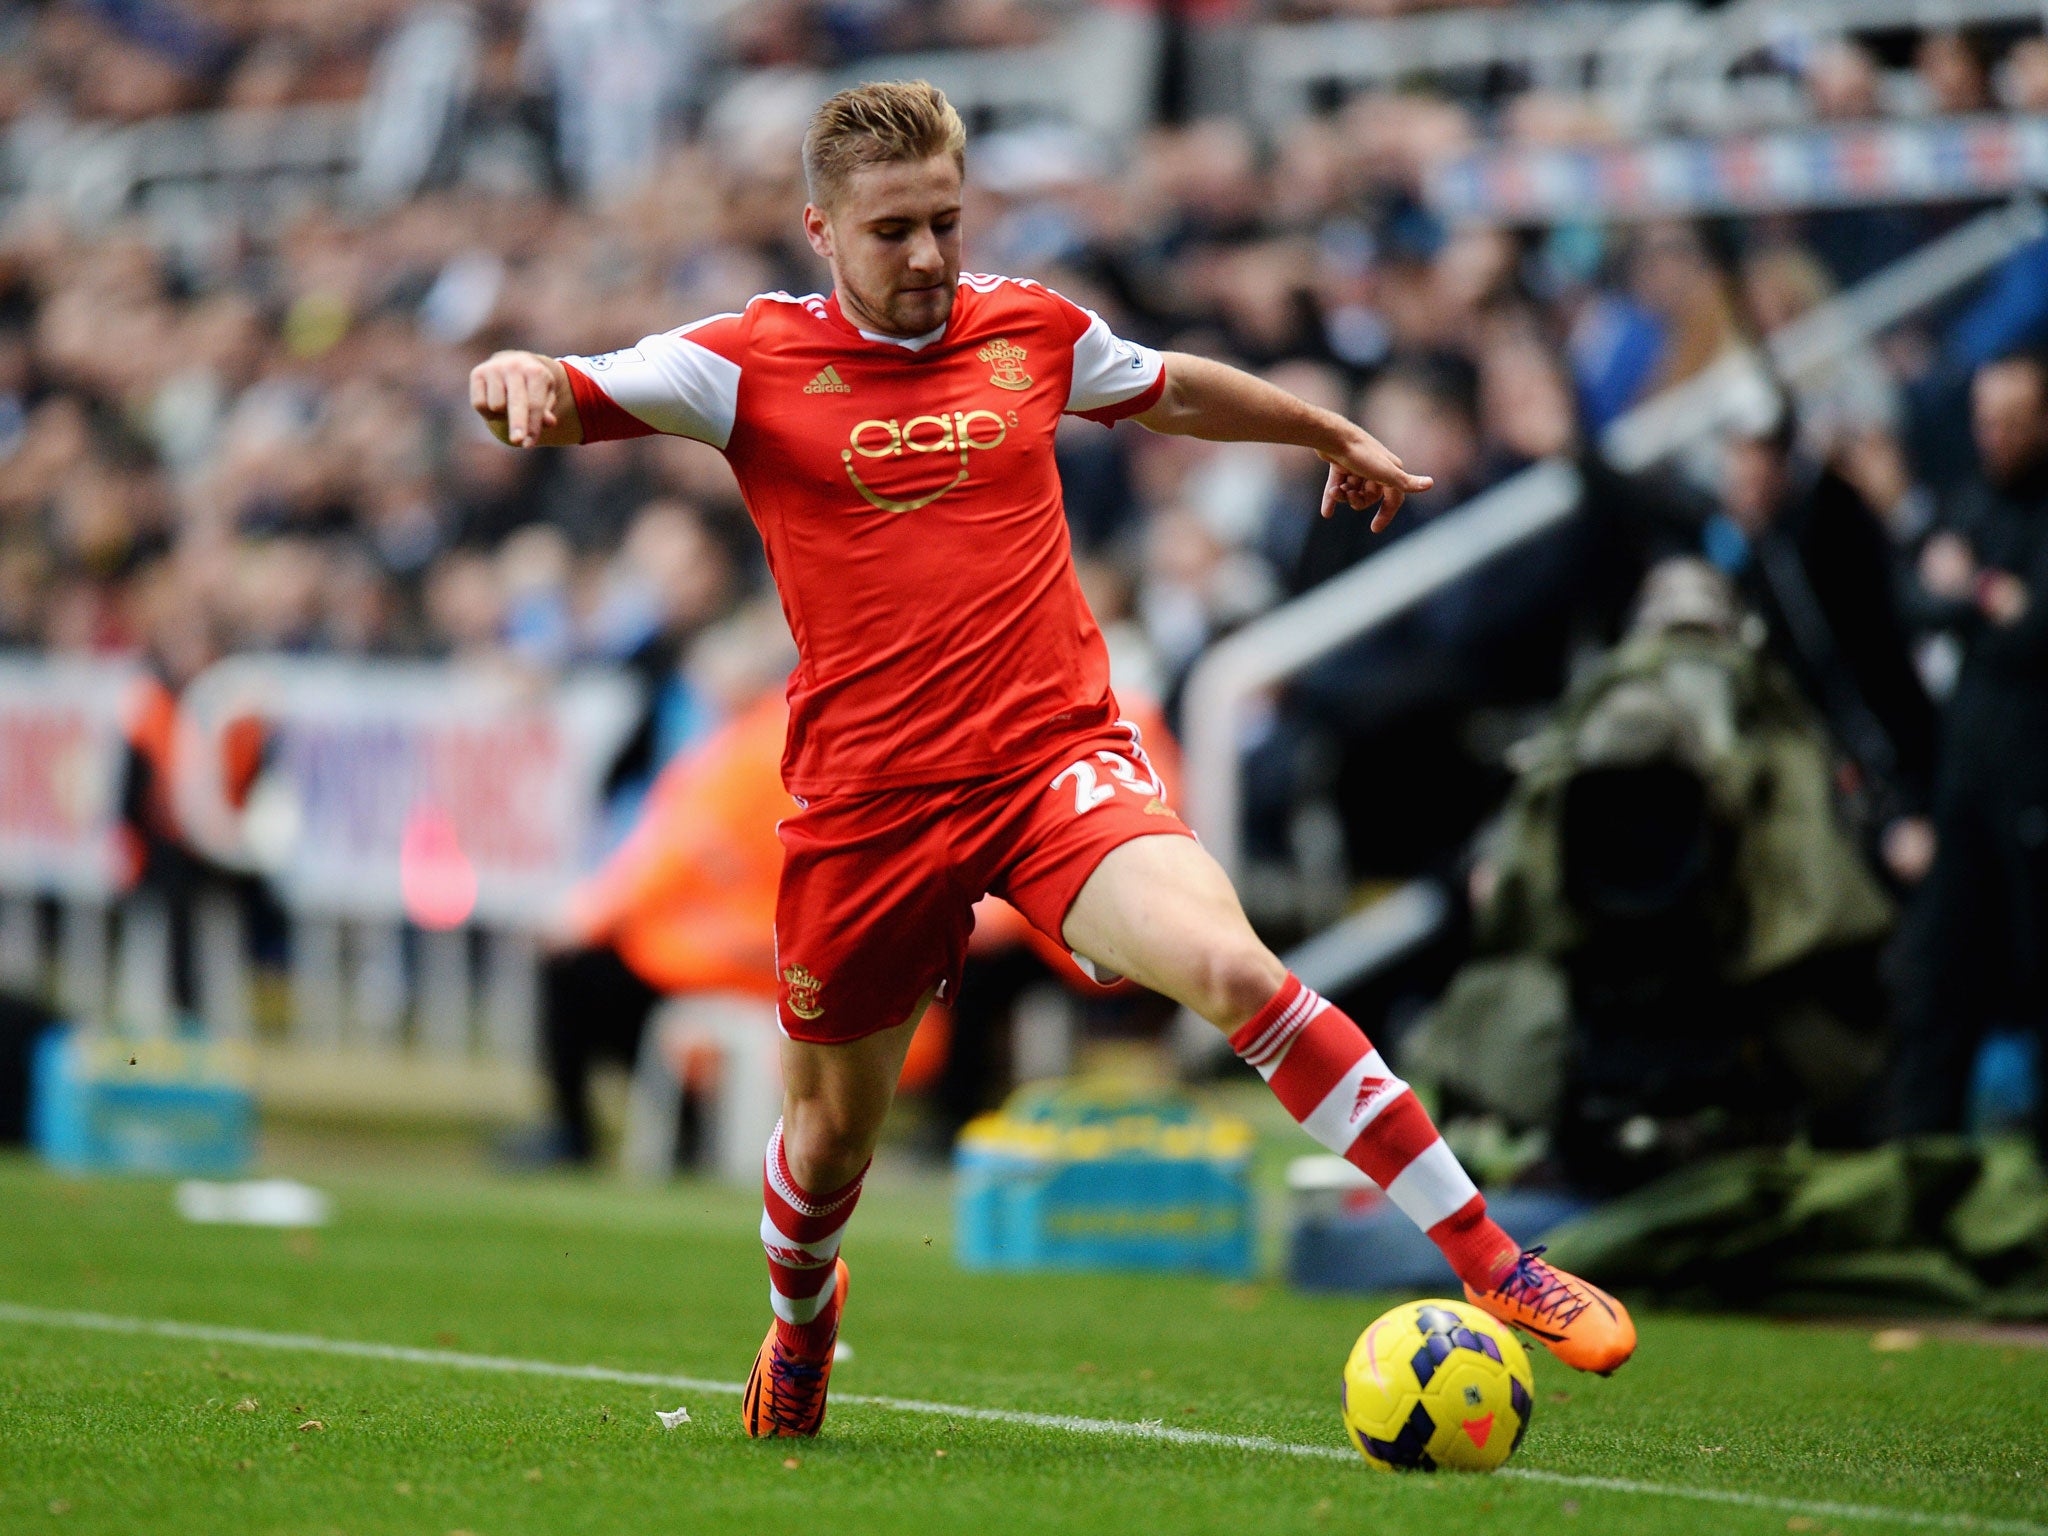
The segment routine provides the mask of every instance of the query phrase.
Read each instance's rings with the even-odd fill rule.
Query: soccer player
[[[1207,439],[1299,445],[1330,465],[1321,510],[1371,513],[1377,531],[1430,482],[1353,423],[1224,364],[1121,341],[1099,317],[1033,281],[960,272],[965,128],[941,93],[918,81],[865,85],[833,96],[815,114],[804,139],[805,232],[834,279],[830,295],[766,294],[723,314],[593,357],[498,352],[472,372],[472,402],[499,437],[517,448],[679,433],[723,450],[759,530],[799,654],[782,772],[797,809],[779,828],[785,853],[775,920],[786,1105],[766,1152],[762,1232],[774,1315],[742,1402],[750,1435],[814,1435],[820,1427],[849,1273],[838,1252],[912,1035],[927,1004],[957,987],[975,900],[994,891],[1105,977],[1131,976],[1221,1028],[1312,1137],[1362,1168],[1439,1245],[1472,1299],[1578,1368],[1608,1373],[1633,1352],[1635,1331],[1621,1304],[1511,1240],[1408,1089],[1349,1018],[1294,978],[1253,932],[1224,873],[1175,815],[1109,688],[1106,649],[1075,581],[1052,443],[1062,413]]]

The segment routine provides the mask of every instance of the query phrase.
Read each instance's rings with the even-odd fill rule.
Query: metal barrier
[[[1246,107],[1270,127],[1308,114],[1330,90],[1393,88],[1417,76],[1513,69],[1539,89],[1598,98],[1614,128],[1633,133],[1660,127],[1716,132],[1810,121],[1813,112],[1802,88],[1789,74],[1744,74],[1737,67],[1767,49],[1803,49],[1831,38],[1908,27],[1940,28],[2045,20],[2042,0],[1740,0],[1717,10],[1683,0],[1631,5],[1580,0],[1576,3],[1299,24],[1268,24],[1250,29],[1244,48]]]
[[[1042,118],[1062,121],[1111,138],[1139,131],[1151,121],[1156,89],[1154,75],[1160,44],[1158,21],[1149,8],[1101,5],[1084,8],[1055,37],[1040,45],[1014,49],[925,51],[873,57],[833,74],[819,95],[867,80],[924,78],[940,88],[971,124],[983,120],[1003,127]]]
[[[1669,120],[1708,129],[1753,125],[1773,113],[1803,120],[1812,114],[1803,92],[1782,77],[1739,76],[1737,66],[1765,49],[1795,51],[1835,38],[1915,28],[1955,28],[1973,25],[2048,21],[2048,9],[2038,0],[1796,0],[1736,0],[1718,12],[1690,57],[1673,60],[1658,82]]]
[[[425,171],[433,143],[420,140],[450,126],[470,83],[461,58],[426,64],[391,56],[381,54],[374,88],[387,99],[258,110],[230,110],[170,115],[131,125],[96,124],[61,126],[25,118],[0,134],[0,216],[16,203],[48,202],[82,227],[94,227],[139,212],[173,231],[188,223],[197,231],[223,212],[258,221],[312,202],[338,206],[354,199],[376,206],[407,193]],[[797,76],[810,100],[864,79],[922,77],[941,86],[972,122],[1000,126],[1052,118],[1113,139],[1138,131],[1151,120],[1159,33],[1157,18],[1142,9],[1104,6],[1085,8],[1044,45],[1012,49],[931,51],[878,56],[836,73]],[[415,28],[449,33],[431,40],[442,53],[459,54],[467,21],[463,7],[440,5],[414,17]],[[742,88],[776,74],[769,70],[732,77]],[[448,79],[428,78],[436,66],[446,69]]]
[[[174,227],[181,219],[207,217],[224,205],[245,212],[295,207],[310,201],[338,203],[360,156],[361,109],[355,103],[309,105],[273,110],[233,110],[162,117],[129,126],[92,124],[55,131],[30,119],[16,123],[0,141],[0,211],[12,202],[49,202],[82,227],[91,228],[130,212],[145,212]]]
[[[1223,93],[1269,129],[1312,112],[1332,89],[1393,88],[1414,77],[1512,69],[1538,88],[1599,98],[1616,128],[1636,134],[1662,127],[1708,132],[1801,122],[1811,116],[1801,93],[1784,76],[1744,76],[1737,67],[1762,50],[1905,26],[1954,26],[2042,19],[2043,0],[1746,0],[1715,10],[1690,1],[1569,0],[1539,7],[1457,10],[1405,17],[1204,29],[1204,53],[1219,73],[1242,76],[1241,89]],[[423,136],[460,106],[472,66],[452,59],[446,80],[416,80],[392,58],[380,57],[378,86],[420,110],[419,120],[359,102],[174,115],[132,125],[62,125],[23,117],[0,136],[0,213],[17,201],[49,200],[86,227],[132,211],[196,224],[224,210],[264,217],[308,201],[340,202],[366,168],[372,202],[381,187],[402,189],[425,168]],[[1047,43],[1023,48],[934,50],[872,57],[849,69],[799,77],[818,94],[864,79],[924,77],[940,85],[972,120],[1003,125],[1049,117],[1115,139],[1150,122],[1161,42],[1157,18],[1142,7],[1084,7]],[[440,51],[460,54],[468,13],[460,6],[426,7],[412,19],[417,30],[448,32]],[[765,70],[727,76],[741,90],[776,74]]]
[[[1899,320],[1939,300],[1994,267],[2019,248],[2048,234],[2048,216],[2038,200],[2030,195],[1979,216],[1875,274],[1850,291],[1792,321],[1769,339],[1769,369],[1752,351],[1731,352],[1700,373],[1636,408],[1609,427],[1602,444],[1604,455],[1619,469],[1633,472],[1725,426],[1745,396],[1776,389],[1770,375],[1795,383],[1824,368]]]
[[[1406,17],[1265,25],[1252,30],[1246,45],[1246,106],[1269,127],[1308,114],[1326,90],[1362,87],[1390,88],[1416,75],[1483,71],[1510,66],[1526,72],[1533,84],[1578,93],[1590,87],[1620,90],[1625,82],[1663,76],[1671,60],[1696,50],[1711,37],[1714,23],[1693,5],[1644,5],[1582,0],[1570,4],[1444,12]]]

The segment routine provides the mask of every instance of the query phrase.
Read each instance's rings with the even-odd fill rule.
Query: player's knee
[[[828,1192],[849,1182],[868,1161],[879,1126],[852,1106],[822,1099],[786,1100],[783,1127],[784,1155],[799,1186],[814,1193]]]
[[[1264,946],[1254,941],[1222,946],[1204,952],[1193,1005],[1198,1012],[1225,1030],[1235,1029],[1258,1013],[1277,991],[1285,977],[1285,966]]]

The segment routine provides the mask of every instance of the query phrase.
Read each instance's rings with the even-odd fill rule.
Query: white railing
[[[1761,118],[1805,120],[1812,112],[1804,90],[1788,75],[1738,78],[1735,66],[1764,50],[1802,48],[1833,39],[1906,28],[1944,28],[2048,20],[2048,7],[2039,0],[1775,0],[1736,0],[1713,15],[1697,51],[1682,59],[1672,58],[1658,83],[1670,119],[1708,130],[1754,124]],[[1907,70],[1885,83],[1887,96],[1909,95],[1915,83]]]
[[[1241,730],[1250,701],[1522,541],[1562,522],[1578,508],[1578,471],[1564,460],[1542,461],[1355,567],[1236,631],[1203,654],[1188,681],[1184,704],[1185,794],[1191,821],[1226,870],[1238,874],[1242,863]],[[2040,205],[2027,200],[1986,214],[1783,328],[1767,343],[1772,370],[1791,383],[1850,352],[1915,310],[1981,275],[2021,245],[2042,236],[2044,221]],[[1719,430],[1726,423],[1726,401],[1753,387],[1772,387],[1755,359],[1737,357],[1633,410],[1611,428],[1602,449],[1618,469],[1636,472]]]
[[[1526,71],[1534,84],[1577,94],[1604,80],[1619,80],[1662,69],[1670,54],[1701,44],[1700,17],[1689,4],[1647,5],[1580,0],[1576,3],[1501,9],[1452,10],[1408,17],[1266,25],[1252,30],[1245,64],[1247,108],[1269,125],[1307,114],[1325,87],[1385,87],[1410,77],[1513,66]]]
[[[1812,100],[1790,64],[1776,72],[1738,73],[1738,66],[1768,50],[1790,58],[1831,40],[1907,28],[1941,29],[2048,19],[2041,0],[1778,0],[1738,0],[1704,18],[1696,47],[1668,57],[1647,84],[1654,93],[1653,117],[1628,118],[1633,124],[1653,120],[1706,133],[1807,122],[1813,118]],[[1881,107],[1894,112],[1926,110],[1925,91],[1912,69],[1880,73]]]
[[[1951,27],[2048,19],[2042,0],[1741,0],[1718,10],[1681,0],[1646,5],[1581,2],[1500,10],[1476,8],[1397,18],[1266,25],[1251,29],[1245,50],[1247,109],[1270,126],[1306,114],[1326,88],[1391,87],[1408,78],[1514,67],[1540,89],[1599,98],[1616,127],[1633,131],[1656,125],[1711,132],[1805,121],[1812,109],[1798,81],[1787,74],[1740,77],[1735,67],[1761,50],[1901,27]],[[1911,96],[1912,79],[1903,72],[1892,95]]]
[[[1735,0],[1717,13],[1718,31],[1733,46],[1758,47],[1797,32],[1822,37],[1906,28],[1950,28],[2004,22],[2048,20],[2042,0]]]
[[[1186,805],[1206,847],[1233,876],[1241,871],[1241,729],[1247,702],[1472,570],[1501,551],[1565,519],[1577,506],[1581,488],[1578,470],[1563,460],[1542,461],[1389,547],[1382,553],[1260,617],[1210,648],[1197,663],[1188,681],[1183,711]]]
[[[69,219],[88,228],[137,209],[175,215],[181,204],[305,199],[336,200],[354,171],[360,154],[360,108],[354,103],[182,114],[125,126],[87,124],[56,131],[31,119],[15,124],[4,140],[5,194],[11,200],[53,204]]]
[[[1796,319],[1768,339],[1769,368],[1752,351],[1733,351],[1688,380],[1637,407],[1610,426],[1602,442],[1603,454],[1619,468],[1631,472],[1722,429],[1761,394],[1775,393],[1772,375],[1795,384],[1844,356],[1895,322],[1937,301],[1995,266],[2019,247],[2048,233],[2048,219],[2039,200],[2029,196],[1979,216],[1878,272],[1852,290]]]
[[[381,201],[404,194],[425,168],[432,144],[405,143],[403,135],[446,130],[446,111],[401,112],[375,95],[360,102],[179,114],[130,125],[91,123],[62,125],[26,118],[0,136],[0,215],[16,203],[49,204],[88,229],[128,213],[150,213],[161,225],[200,224],[223,213],[261,218],[308,202]],[[1159,44],[1158,20],[1144,10],[1090,6],[1041,46],[989,50],[941,50],[878,56],[842,71],[797,76],[807,101],[863,79],[929,78],[972,119],[1001,126],[1051,118],[1113,141],[1137,132],[1151,120]],[[386,95],[433,93],[435,80],[410,81],[399,60],[386,57],[377,76]],[[459,7],[443,7],[445,28],[458,33],[464,24]],[[732,88],[743,92],[772,71],[738,75]],[[448,102],[428,101],[426,108],[453,107],[466,85],[456,78]],[[459,51],[459,38],[441,44]]]
[[[1120,137],[1139,130],[1152,120],[1159,41],[1158,22],[1147,7],[1087,6],[1055,36],[1041,45],[1008,49],[923,51],[871,57],[828,77],[826,91],[870,80],[924,78],[940,88],[970,122],[984,118],[1004,126],[1037,118],[1063,121],[1106,137]]]
[[[1309,113],[1325,88],[1389,87],[1405,79],[1513,67],[1539,88],[1598,97],[1618,127],[1638,131],[1657,125],[1703,131],[1804,120],[1805,96],[1785,77],[1738,78],[1735,66],[1764,48],[1901,26],[1951,26],[2048,18],[2045,0],[1740,0],[1717,11],[1687,1],[1568,0],[1556,4],[1221,30],[1225,58],[1242,57],[1244,111],[1269,128]],[[128,126],[21,119],[0,138],[0,212],[9,202],[48,200],[87,226],[137,208],[169,219],[205,217],[227,207],[260,213],[306,200],[339,201],[357,179],[367,144],[382,141],[360,102],[170,116]],[[1160,41],[1156,19],[1142,8],[1091,5],[1041,46],[991,50],[951,49],[877,56],[845,70],[802,77],[822,93],[859,79],[925,77],[940,85],[971,116],[1001,124],[1051,117],[1114,140],[1140,129],[1151,119]]]

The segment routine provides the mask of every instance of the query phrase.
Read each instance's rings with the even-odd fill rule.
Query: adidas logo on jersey
[[[808,394],[831,393],[852,393],[850,386],[841,379],[834,366],[829,364],[804,386],[802,392]]]

